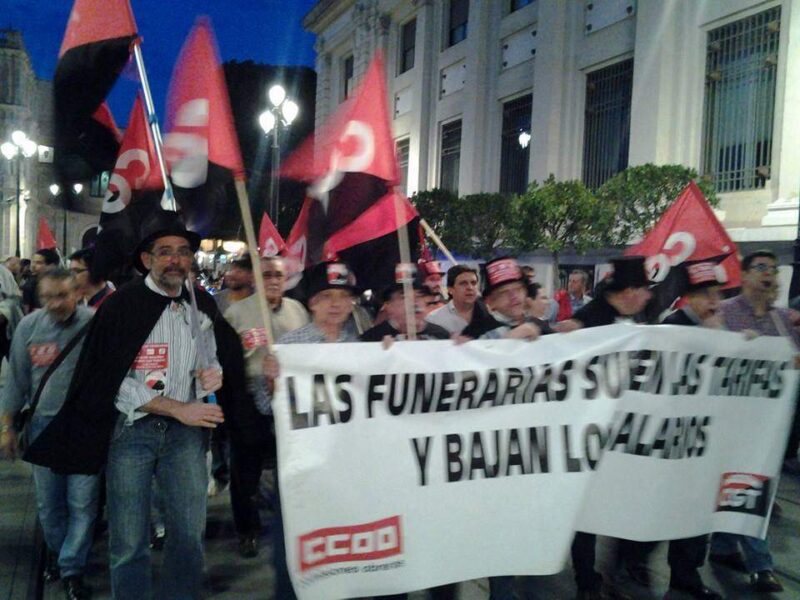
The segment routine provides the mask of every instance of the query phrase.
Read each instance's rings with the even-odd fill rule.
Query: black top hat
[[[642,256],[628,256],[612,259],[613,272],[606,286],[606,291],[618,291],[630,288],[649,287],[650,283],[645,272],[645,258]]]
[[[482,266],[483,295],[487,296],[494,290],[503,285],[516,282],[526,282],[525,278],[516,260],[510,257],[500,257],[489,261]]]
[[[150,245],[159,238],[167,236],[177,236],[186,239],[192,251],[197,252],[202,238],[197,233],[187,230],[177,212],[158,209],[145,219],[141,229],[142,237],[133,254],[133,263],[138,271],[145,275],[149,271],[141,261],[141,254],[147,251]]]
[[[309,299],[321,292],[328,289],[344,289],[355,295],[356,289],[356,283],[354,275],[346,263],[337,261],[318,263],[306,272],[306,284],[307,296]]]

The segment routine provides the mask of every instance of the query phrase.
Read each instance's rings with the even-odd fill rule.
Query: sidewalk
[[[36,527],[36,507],[30,466],[20,461],[12,462],[0,460],[0,600],[32,600],[38,597],[41,589],[39,564],[41,543]]]
[[[208,596],[225,600],[271,600],[273,575],[270,563],[271,551],[266,534],[262,539],[262,549],[257,559],[241,559],[237,552],[237,542],[231,518],[228,492],[210,499],[206,551],[206,587]],[[32,512],[34,508],[31,483],[24,466],[19,462],[10,467],[5,464],[0,469],[0,504],[2,508],[2,575],[0,579],[0,590],[13,589],[20,590],[30,572],[32,561],[25,559],[32,555]],[[800,477],[784,476],[781,482],[778,499],[783,515],[774,519],[770,531],[772,550],[785,592],[772,597],[784,600],[800,600]],[[568,600],[576,596],[570,568],[558,574],[545,577],[519,577],[518,582],[520,600]],[[745,576],[722,569],[706,565],[702,571],[705,583],[731,599],[766,598],[750,591]],[[93,550],[87,580],[94,589],[94,600],[110,599],[110,591],[107,566],[107,544],[105,538],[98,541]],[[651,565],[655,594],[641,598],[662,598],[667,593],[669,573],[666,560],[666,544],[661,544],[652,559]],[[485,579],[460,584],[459,597],[463,600],[484,600],[488,598],[488,587]],[[601,537],[598,550],[601,571],[609,572],[610,543]],[[59,600],[64,597],[60,584],[48,584],[45,589],[44,600]],[[411,594],[412,600],[424,600],[425,593]],[[668,600],[683,600],[681,595],[668,594]],[[28,598],[18,593],[7,598]],[[154,552],[155,564],[159,561],[160,553]]]

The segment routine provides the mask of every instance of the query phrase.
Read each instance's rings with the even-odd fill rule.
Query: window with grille
[[[780,6],[709,31],[706,60],[703,160],[703,173],[712,178],[717,191],[725,192],[763,188],[770,175],[773,134],[773,124],[781,10]]]
[[[460,161],[461,138],[462,122],[459,120],[442,125],[441,136],[441,154],[439,187],[458,195],[458,185]]]
[[[396,142],[396,153],[400,175],[400,188],[403,194],[408,194],[408,173],[410,149],[410,140],[407,138]]]
[[[415,55],[416,19],[413,19],[401,27],[400,40],[400,48],[399,73],[402,74],[414,67]]]
[[[510,0],[509,6],[510,8],[509,12],[514,12],[528,5],[533,3],[534,0]]]
[[[633,58],[587,74],[584,134],[583,161],[583,182],[589,188],[596,189],[608,179],[628,166],[633,68]]]
[[[467,35],[468,16],[469,8],[469,0],[450,0],[449,8],[448,31],[448,46],[452,46],[466,39]]]
[[[343,95],[342,100],[347,99],[353,91],[354,77],[354,58],[352,54],[343,60],[342,65],[342,79],[343,87],[342,85]]]
[[[532,95],[529,94],[514,100],[504,103],[501,142],[500,193],[508,194],[521,194],[525,192],[528,184],[531,133]]]

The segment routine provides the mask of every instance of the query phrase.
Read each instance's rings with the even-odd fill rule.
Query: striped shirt
[[[136,357],[121,385],[115,403],[117,410],[126,415],[128,424],[148,413],[138,410],[157,396],[162,396],[183,402],[189,402],[208,395],[194,376],[194,371],[199,368],[197,348],[192,332],[190,306],[185,300],[177,298],[165,308]],[[216,358],[216,346],[211,320],[199,310],[201,332],[213,361],[210,367],[220,368]],[[166,296],[148,274],[145,283],[150,290]]]

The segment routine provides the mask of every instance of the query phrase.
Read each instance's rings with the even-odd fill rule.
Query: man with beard
[[[249,255],[245,255],[232,261],[230,267],[224,276],[224,284],[225,288],[214,296],[216,302],[220,313],[225,313],[229,307],[253,294],[253,272],[252,263]]]
[[[773,306],[777,288],[778,259],[770,250],[760,250],[749,254],[742,259],[742,293],[721,303],[720,316],[724,328],[733,331],[744,331],[751,335],[780,336],[790,338],[795,348],[800,348],[800,335],[793,327],[788,309],[777,308]],[[712,536],[709,560],[718,564],[749,573],[752,586],[757,592],[772,593],[783,591],[783,587],[775,575],[773,561],[766,539],[726,533],[716,533]],[[740,547],[744,557],[739,552]]]
[[[248,394],[243,404],[236,408],[235,418],[229,424],[231,447],[231,502],[235,526],[239,539],[239,553],[244,558],[253,558],[259,553],[259,538],[262,527],[256,500],[261,473],[264,468],[274,469],[276,454],[272,411],[267,395],[262,364],[267,355],[267,338],[257,296],[254,294],[229,307],[224,316],[240,336],[246,362],[246,383]],[[271,312],[270,319],[272,340],[279,339],[286,333],[304,326],[309,322],[308,313],[299,301],[283,297],[287,276],[284,261],[279,257],[261,257],[260,270],[263,279],[266,299]]]
[[[235,333],[219,314],[211,297],[197,290],[199,331],[194,331],[186,281],[200,237],[184,228],[177,213],[158,210],[144,223],[144,236],[134,254],[134,265],[146,277],[122,287],[105,302],[93,320],[64,407],[26,453],[25,459],[67,473],[97,473],[106,462],[111,582],[113,598],[120,600],[148,598],[194,598],[202,596],[203,538],[206,516],[207,480],[206,461],[207,431],[225,421],[220,405],[203,402],[207,395],[217,390],[220,403],[228,404],[243,376],[242,352]],[[163,498],[167,532],[159,591],[154,595],[149,551],[151,486],[154,477]],[[222,363],[231,379],[222,390]],[[199,344],[203,344],[207,353],[203,362]]]

